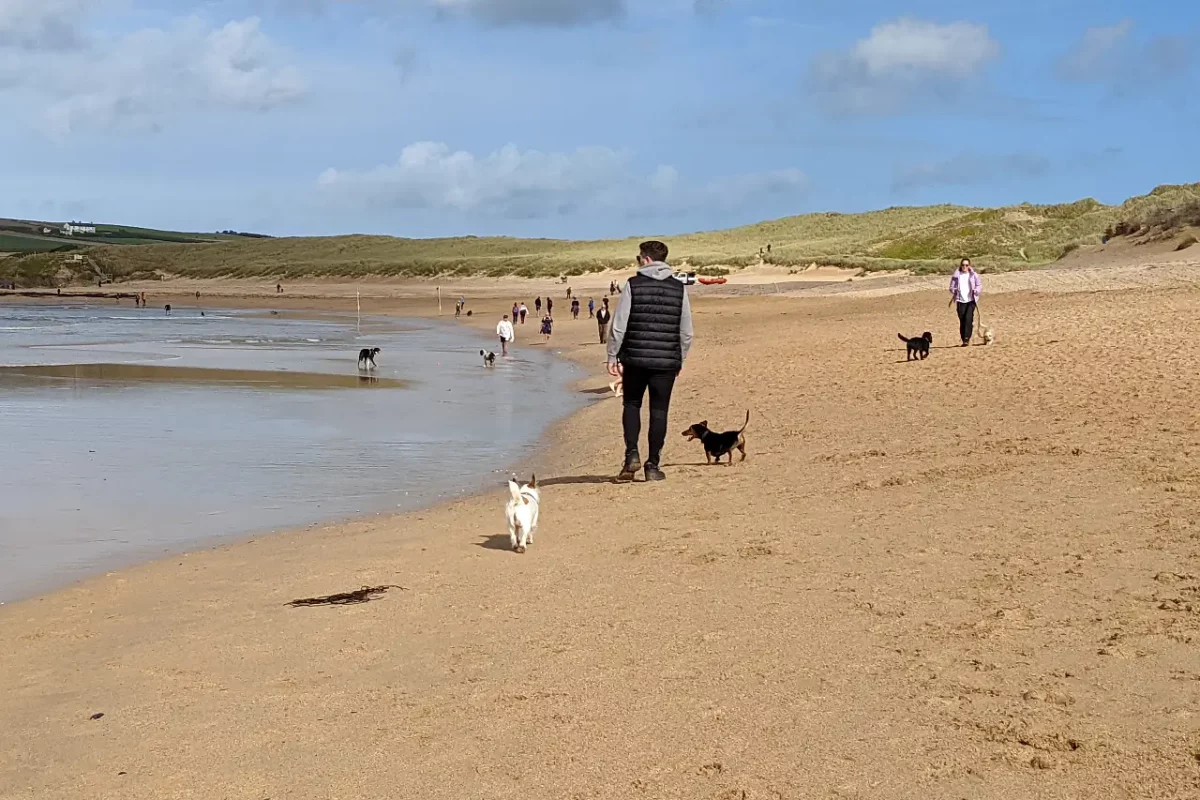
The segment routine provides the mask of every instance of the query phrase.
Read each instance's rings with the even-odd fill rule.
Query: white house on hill
[[[77,225],[73,223],[68,223],[63,226],[62,233],[68,236],[76,234],[95,234],[96,230],[95,226]]]

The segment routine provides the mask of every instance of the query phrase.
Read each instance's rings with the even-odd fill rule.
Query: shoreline
[[[609,378],[603,364],[604,352],[599,346],[594,320],[580,319],[588,330],[571,338],[566,348],[555,351],[554,357],[568,360],[582,370],[583,376],[562,388],[569,393],[598,393],[602,398],[588,402],[582,409],[546,423],[532,453],[511,462],[511,471],[519,477],[535,471],[539,461],[544,471],[560,472],[581,460],[578,450],[564,458],[561,450],[574,419],[611,398],[607,388]],[[275,294],[269,285],[256,292],[246,292],[246,285],[257,286],[262,281],[239,281],[219,294],[202,293],[197,303],[192,285],[225,284],[221,281],[188,280],[185,289],[167,281],[169,290],[156,297],[171,301],[176,311],[191,308],[270,310],[262,303],[272,299],[284,310],[315,318],[332,313],[340,316],[351,312],[337,306],[353,298],[337,280],[306,284],[301,293]],[[435,297],[427,294],[437,279],[399,280],[367,285],[376,291],[362,298],[372,310],[363,310],[364,315],[431,320],[471,328],[488,340],[498,318],[512,307],[506,296],[487,294],[467,300],[475,315],[453,317],[453,293],[443,292],[443,306],[448,303],[452,311],[438,310]],[[1031,283],[1045,290],[1067,292],[1092,291],[1074,280],[1082,269],[1086,279],[1101,276],[1100,292],[1169,285],[1180,276],[1174,262],[1183,259],[1168,259],[1166,263],[1122,265],[1116,268],[1081,266],[1017,271],[988,276],[989,295],[1031,291]],[[33,601],[102,577],[113,577],[122,571],[200,552],[223,549],[267,537],[348,526],[369,520],[389,521],[470,499],[499,494],[501,489],[461,489],[459,498],[439,499],[413,509],[354,514],[300,526],[286,526],[234,534],[215,540],[213,545],[163,555],[94,574],[61,587],[0,604],[0,608]],[[942,276],[878,275],[863,280],[813,281],[805,289],[785,291],[768,296],[795,301],[806,298],[869,299],[936,290],[943,281]],[[550,279],[520,279],[510,293],[533,287],[544,296],[553,291],[560,302],[566,286]],[[700,305],[748,296],[718,292],[692,299]],[[503,292],[505,278],[487,279],[485,291]],[[0,298],[29,299],[21,290],[5,290]],[[139,288],[132,293],[116,291],[107,298],[121,300],[147,290]],[[535,341],[539,336],[531,307],[528,325]],[[60,296],[47,294],[39,299],[56,303]],[[95,300],[95,292],[83,291],[78,297]],[[555,322],[556,335],[561,342],[562,322]],[[1184,260],[1182,268],[1188,270],[1200,265]],[[620,277],[610,272],[582,277]],[[593,365],[589,349],[594,349],[600,357]],[[619,418],[613,434],[620,439]],[[543,347],[542,342],[534,341],[526,346]],[[477,279],[466,279],[478,290]],[[748,287],[771,284],[751,282]],[[1200,275],[1192,275],[1193,282],[1200,282]],[[602,380],[602,386],[589,385]]]
[[[0,742],[1,777],[39,797],[247,796],[380,797],[402,791],[427,797],[792,797],[834,793],[865,798],[1181,796],[1193,786],[1200,699],[1194,683],[1194,617],[1170,610],[1190,597],[1200,504],[1190,452],[1200,452],[1200,429],[1175,399],[1200,390],[1200,333],[1174,330],[1173,319],[1200,311],[1200,287],[1169,270],[1136,270],[1104,277],[1041,273],[1042,290],[1001,275],[984,278],[997,345],[964,349],[936,346],[929,361],[905,365],[895,330],[952,327],[942,294],[697,298],[697,342],[673,401],[666,484],[611,485],[621,438],[611,404],[594,402],[547,431],[541,536],[525,557],[509,553],[496,491],[410,513],[295,531],[152,563],[0,610],[0,634],[17,645],[0,655],[0,677],[12,690],[0,706],[22,741]],[[747,462],[713,469],[676,430],[703,416],[722,428],[739,420],[753,408]],[[380,584],[405,586],[361,607],[286,609],[291,599]],[[594,324],[581,321],[570,355],[600,371]],[[488,332],[511,299],[497,298],[470,322]]]
[[[124,571],[198,553],[233,547],[265,537],[347,525],[364,520],[388,519],[422,511],[469,497],[492,492],[493,477],[479,476],[451,486],[417,505],[398,510],[394,507],[380,510],[350,511],[300,524],[274,523],[208,537],[177,548],[169,547],[120,559],[62,583],[54,582],[11,598],[0,598],[0,607],[14,606],[73,589],[99,579],[117,576]],[[1,367],[0,372],[16,376],[63,376],[70,372],[86,379],[108,374],[123,376],[124,380],[150,380],[183,383],[224,383],[251,386],[269,385],[320,388],[344,388],[357,385],[357,374],[258,371],[234,368],[164,366],[160,364],[120,363],[90,363]],[[522,468],[547,448],[550,431],[566,424],[573,414],[556,412],[538,422],[540,433],[532,453],[513,457],[507,464],[513,470]],[[411,320],[437,324],[447,330],[454,330],[447,319],[413,309],[403,308],[370,315],[400,322]],[[588,381],[588,373],[577,361],[557,353],[551,358],[562,358],[583,374],[554,387],[566,397],[580,394],[580,388]],[[319,320],[333,312],[344,319],[345,313],[318,301],[291,310],[292,314]],[[212,309],[268,309],[257,305],[249,298],[235,298],[233,302],[207,308]],[[412,379],[380,378],[376,382],[387,388],[405,388],[411,386]],[[470,335],[461,329],[457,332],[466,342]],[[586,408],[589,402],[573,400],[573,404]],[[468,346],[465,351],[474,364],[474,353]],[[186,312],[187,306],[179,304],[177,310]],[[46,299],[57,301],[59,296],[54,295]]]

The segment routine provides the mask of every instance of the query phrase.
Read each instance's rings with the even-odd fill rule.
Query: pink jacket
[[[981,280],[977,272],[973,271],[964,274],[961,269],[958,269],[952,274],[950,282],[950,291],[952,298],[957,299],[958,295],[958,291],[959,281],[964,275],[969,274],[970,278],[970,296],[972,301],[977,300],[981,293]]]

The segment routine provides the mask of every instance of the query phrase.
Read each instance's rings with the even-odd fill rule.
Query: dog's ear
[[[530,485],[529,483],[530,488],[537,488],[537,481],[536,474],[533,474],[531,477]]]
[[[704,420],[699,423],[697,427],[707,427],[707,420]]]

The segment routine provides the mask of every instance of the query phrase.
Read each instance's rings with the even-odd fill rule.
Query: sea
[[[249,535],[375,513],[411,510],[501,484],[514,464],[533,453],[548,425],[583,406],[585,397],[569,388],[580,376],[576,367],[542,346],[514,346],[511,356],[485,368],[479,350],[495,348],[491,338],[450,322],[247,310],[137,308],[123,305],[0,305],[0,602],[10,602],[61,587],[100,572]],[[359,370],[356,355],[361,347],[381,347],[374,371]]]

